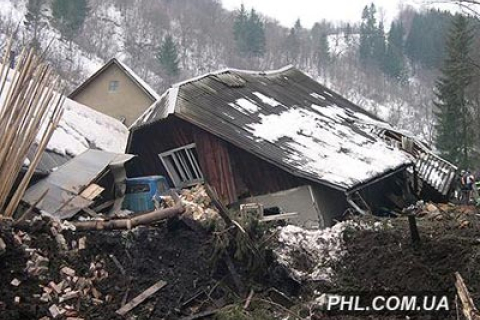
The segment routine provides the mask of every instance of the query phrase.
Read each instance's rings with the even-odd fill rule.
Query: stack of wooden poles
[[[50,139],[62,116],[64,97],[53,91],[58,85],[58,77],[55,77],[50,66],[42,62],[40,57],[36,56],[33,50],[24,49],[15,61],[15,68],[11,69],[10,56],[12,41],[10,40],[7,45],[6,51],[0,65],[0,217],[11,218],[16,210],[33,175],[44,151]],[[18,186],[13,190],[16,181],[24,165],[29,166]],[[27,159],[27,154],[33,146],[37,145],[33,159]]]

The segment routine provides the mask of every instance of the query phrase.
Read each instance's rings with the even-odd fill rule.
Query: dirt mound
[[[339,292],[391,292],[397,295],[408,294],[415,292],[455,292],[455,283],[454,272],[458,271],[462,275],[470,290],[474,301],[480,301],[480,275],[477,270],[480,262],[479,220],[476,214],[461,214],[460,220],[458,214],[445,215],[440,219],[428,219],[418,220],[420,234],[422,239],[421,245],[417,246],[412,245],[407,219],[402,218],[391,220],[392,227],[381,231],[364,230],[359,232],[345,234],[345,242],[347,253],[339,264],[334,268],[337,275],[333,290]],[[375,317],[364,317],[342,316],[329,319],[374,319]],[[387,316],[380,319],[405,319],[405,316]],[[446,319],[456,319],[456,313],[454,309]],[[420,317],[414,319],[434,319],[429,316]]]
[[[211,274],[209,237],[195,232],[179,223],[172,228],[164,224],[157,227],[140,227],[131,232],[75,232],[65,233],[67,244],[78,243],[79,239],[86,237],[86,250],[71,250],[66,254],[60,254],[55,240],[46,232],[30,233],[29,248],[36,248],[41,255],[49,259],[47,273],[37,277],[28,276],[24,271],[29,258],[25,252],[25,248],[14,243],[14,236],[11,229],[2,229],[1,234],[7,244],[7,253],[0,258],[0,268],[9,272],[0,272],[0,319],[38,319],[50,315],[48,308],[56,301],[48,302],[41,301],[42,286],[47,286],[50,281],[58,283],[62,280],[60,268],[67,266],[73,269],[79,277],[89,277],[91,273],[91,263],[97,261],[102,261],[104,271],[108,276],[104,279],[95,281],[93,285],[101,294],[102,303],[96,303],[84,298],[68,302],[79,311],[78,316],[87,319],[122,319],[114,313],[125,302],[130,300],[158,281],[163,280],[168,283],[154,297],[135,309],[137,319],[149,318],[154,319],[177,319],[180,305],[200,290],[210,290],[214,283]],[[10,284],[13,279],[21,280],[21,284],[17,287]],[[115,258],[126,272],[124,276],[114,261]],[[20,303],[15,303],[15,297],[19,297]]]

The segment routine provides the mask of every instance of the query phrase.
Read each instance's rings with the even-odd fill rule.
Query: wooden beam
[[[121,308],[115,312],[119,315],[124,316],[133,309],[143,302],[162,288],[167,285],[167,282],[161,280],[156,283],[137,296]]]
[[[134,217],[130,219],[121,219],[105,221],[105,220],[78,221],[72,222],[78,231],[93,230],[101,230],[124,229],[130,229],[135,227],[139,225],[148,225],[156,222],[162,220],[174,217],[182,214],[185,212],[185,208],[181,207],[172,207],[174,208],[169,208],[155,211],[145,214]]]
[[[205,183],[204,187],[206,191],[212,202],[219,211],[219,213],[222,218],[225,222],[227,226],[228,227],[232,226],[233,222],[230,216],[229,217],[229,212],[225,205],[221,202],[217,194],[214,190],[209,184]]]
[[[455,284],[457,291],[459,297],[462,303],[462,310],[465,317],[469,320],[480,320],[480,314],[478,310],[474,304],[469,292],[460,274],[457,271],[455,274],[456,280]]]

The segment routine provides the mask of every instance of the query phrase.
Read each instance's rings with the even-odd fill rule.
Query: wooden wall
[[[298,178],[259,158],[187,122],[172,116],[162,121],[134,132],[131,139],[127,152],[138,156],[134,164],[128,171],[128,177],[160,174],[168,178],[168,175],[157,154],[192,143],[196,144],[200,166],[207,182],[214,186],[223,200],[229,203],[236,202],[239,198],[258,195],[285,190],[311,183],[303,179]]]

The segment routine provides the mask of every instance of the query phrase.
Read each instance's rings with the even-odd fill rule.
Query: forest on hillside
[[[66,82],[69,89],[74,88],[105,61],[115,56],[125,62],[160,93],[173,83],[201,74],[228,67],[252,70],[272,70],[291,64],[308,73],[361,106],[375,113],[399,128],[408,130],[422,137],[427,143],[432,144],[438,135],[436,126],[439,108],[436,102],[435,88],[448,55],[447,44],[454,17],[453,13],[432,9],[420,11],[408,6],[402,8],[395,19],[386,25],[379,8],[372,3],[358,14],[358,23],[337,23],[321,20],[311,28],[304,28],[300,19],[290,29],[250,8],[242,7],[233,12],[224,10],[219,0],[19,0],[0,0],[3,7],[0,25],[0,35],[14,34],[19,43],[33,46],[42,51]],[[468,27],[471,33],[469,57],[473,74],[468,84],[469,115],[473,123],[480,119],[478,89],[478,72],[474,65],[480,65],[479,49],[480,43],[477,17],[468,16]],[[480,144],[475,130],[470,130],[474,136],[468,147],[473,150]]]

